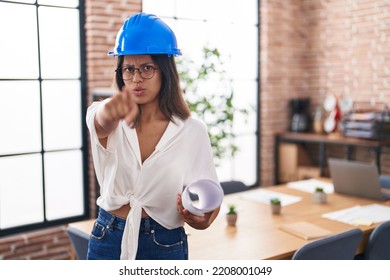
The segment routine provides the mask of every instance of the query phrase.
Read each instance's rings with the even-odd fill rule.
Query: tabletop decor
[[[281,210],[281,202],[279,198],[272,198],[270,201],[271,208],[272,214],[280,214]]]
[[[232,204],[228,206],[229,208],[229,210],[227,214],[226,215],[227,222],[229,226],[235,226],[236,224],[237,218],[238,214],[237,216],[236,206]]]
[[[313,203],[318,204],[322,204],[326,203],[327,199],[327,195],[324,191],[322,187],[316,187],[316,188],[312,195],[312,199]]]

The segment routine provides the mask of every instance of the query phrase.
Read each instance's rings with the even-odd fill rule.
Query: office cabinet
[[[280,150],[278,151],[279,157],[278,162],[279,176],[278,181],[282,183],[291,181],[295,181],[299,179],[299,167],[311,165],[311,161],[307,153],[303,147],[296,144],[290,143],[281,143],[278,148]]]

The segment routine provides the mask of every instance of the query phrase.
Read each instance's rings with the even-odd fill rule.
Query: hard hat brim
[[[166,52],[152,52],[150,51],[146,52],[128,51],[123,51],[119,52],[114,50],[107,52],[107,55],[112,56],[132,55],[156,55],[160,54],[171,55],[179,56],[182,55],[181,51],[178,49],[174,50],[176,51]]]

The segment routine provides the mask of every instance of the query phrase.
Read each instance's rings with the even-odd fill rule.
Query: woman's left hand
[[[202,216],[198,216],[193,214],[183,207],[181,198],[181,194],[177,194],[177,209],[181,218],[189,225],[194,228],[197,229],[205,229],[209,227],[219,213],[219,208],[218,208],[213,211],[206,213]]]

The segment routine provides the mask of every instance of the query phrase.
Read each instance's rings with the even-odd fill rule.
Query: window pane
[[[64,149],[81,148],[82,144],[82,137],[81,133],[82,129],[81,121],[82,117],[81,112],[81,89],[79,81],[42,81],[42,88],[43,126],[43,131],[44,147],[45,151],[60,149]]]
[[[234,180],[239,180],[243,181],[247,185],[254,185],[256,182],[256,177],[257,169],[256,162],[257,162],[256,155],[257,157],[256,150],[256,135],[252,134],[248,135],[236,136],[235,143],[239,149],[233,161],[234,169],[232,176]]]
[[[38,78],[39,73],[38,68],[38,59],[36,15],[35,6],[7,3],[0,3],[0,32],[1,36],[0,51],[0,78],[7,79]]]
[[[247,0],[243,1],[239,0],[228,0],[230,1],[222,0],[207,0],[185,1],[176,0],[177,10],[176,16],[179,18],[183,18],[218,22],[235,23],[244,23],[257,24],[257,0]],[[149,2],[154,2],[153,0]],[[239,10],[236,8],[239,7]]]
[[[254,26],[247,26],[235,24],[233,30],[234,34],[239,34],[240,38],[239,40],[235,40],[234,41],[232,37],[230,42],[232,50],[231,54],[232,62],[232,75],[237,78],[246,79],[256,79],[258,76],[258,58],[257,54],[258,48],[258,28]],[[243,29],[246,32],[242,32]],[[242,71],[244,67],[245,71]]]
[[[243,182],[249,186],[256,184],[256,178],[257,170],[256,161],[257,163],[256,154],[256,144],[257,139],[255,134],[249,134],[235,137],[235,144],[239,149],[234,158],[235,159],[225,159],[220,161],[220,165],[216,168],[219,180],[222,181],[238,180]]]
[[[38,0],[38,4],[45,5],[51,5],[67,7],[78,7],[79,5],[79,0]]]
[[[41,68],[42,78],[80,78],[80,43],[79,20],[79,11],[70,9],[46,7],[39,7],[39,27],[40,35],[41,57]],[[60,23],[67,23],[65,24],[58,24]]]
[[[154,14],[160,17],[174,17],[175,13],[175,4],[176,0],[157,0],[159,1],[153,0],[143,0],[142,2],[143,12],[147,13]]]
[[[187,57],[199,64],[203,62],[201,56],[201,51],[204,46],[218,49],[224,62],[225,69],[233,79],[250,79],[255,80],[258,75],[257,44],[257,28],[254,26],[246,26],[234,24],[225,24],[223,25],[215,23],[211,24],[202,22],[182,20],[180,21],[167,21],[175,33],[178,41],[179,48],[182,50],[183,56]],[[241,36],[239,40],[232,34],[238,34],[235,36]],[[191,34],[191,39],[189,39],[188,34]],[[246,29],[243,34],[242,29]]]
[[[197,0],[195,1],[176,1],[177,8],[176,12],[176,16],[179,18],[196,19],[200,20],[201,19],[205,19],[204,15],[206,10],[207,10],[211,1],[207,0]],[[221,12],[221,6],[218,11]]]
[[[204,35],[207,34],[207,25],[203,22],[182,20],[180,21],[174,21],[174,24],[167,20],[167,22],[175,32],[177,39],[179,48],[182,50],[183,55],[194,61],[195,63],[199,65],[203,62],[202,59],[202,50],[204,46],[209,45],[208,38]],[[191,33],[190,38],[188,37]]]
[[[234,116],[233,130],[235,134],[239,134],[251,132],[253,133],[257,131],[257,122],[258,124],[257,115],[257,82],[253,81],[241,80],[236,80],[233,84],[234,92],[233,103],[236,108],[240,109],[244,109],[248,110],[248,116],[237,112]]]
[[[259,11],[258,6],[261,2],[257,0],[244,0],[246,1],[238,0],[228,1],[222,0],[218,0],[221,1],[228,2],[230,5],[230,13],[229,17],[231,17],[235,18],[235,22],[238,23],[245,23],[255,25],[259,24],[258,23]],[[240,11],[244,11],[246,12],[237,13],[237,7],[240,7]]]
[[[219,181],[228,181],[233,180],[233,174],[234,170],[232,166],[233,166],[233,161],[231,160],[224,160],[219,162],[221,163],[217,166],[216,165],[216,170],[217,172]]]
[[[42,166],[40,154],[31,155],[4,157],[0,157],[0,227],[1,229],[39,222],[43,222],[43,203],[42,180]]]
[[[51,220],[80,215],[84,214],[83,199],[84,201],[83,190],[83,179],[82,156],[82,151],[67,151],[65,152],[61,152],[45,153],[45,177],[46,213],[47,220]]]
[[[0,83],[0,99],[3,104],[0,111],[0,126],[2,131],[0,139],[0,155],[30,152],[41,152],[41,135],[40,112],[40,103],[39,86],[38,82],[32,81],[22,81],[16,82],[4,81]]]
[[[228,0],[230,1],[222,0],[216,0],[208,1],[206,0],[209,7],[205,9],[204,16],[207,19],[211,21],[225,22],[238,23],[253,24],[257,24],[258,11],[257,9],[257,0],[244,0],[246,1],[238,0]],[[220,12],[222,6],[223,8],[223,12]],[[239,9],[236,8],[239,7]]]

